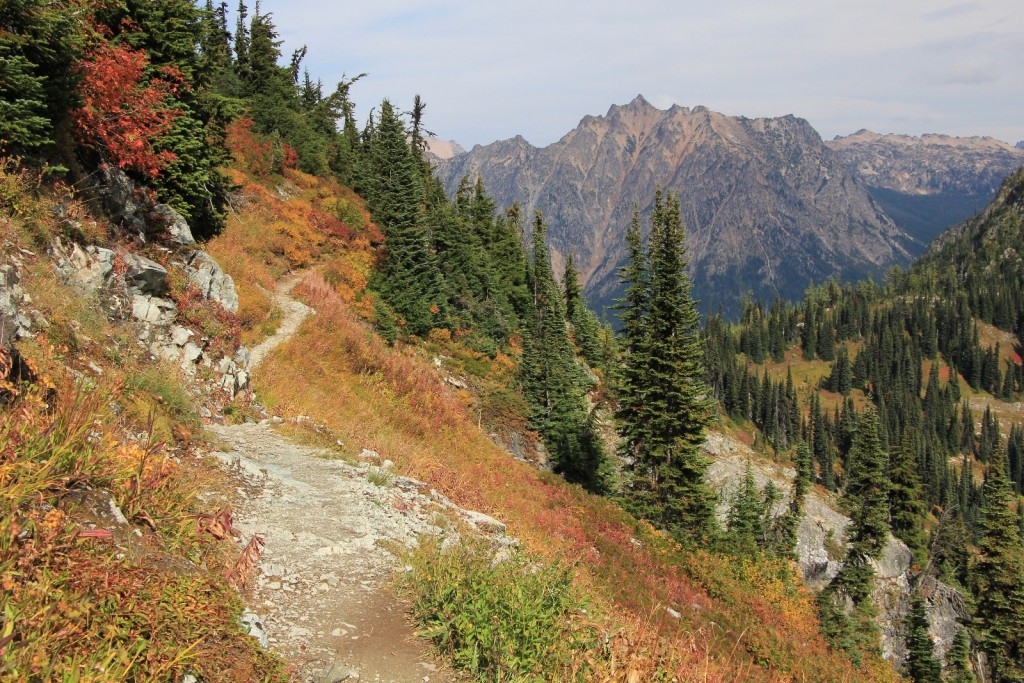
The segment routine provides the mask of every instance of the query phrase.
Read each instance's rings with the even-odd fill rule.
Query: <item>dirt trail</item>
[[[431,496],[420,483],[389,474],[388,463],[351,465],[331,458],[333,454],[294,443],[272,428],[278,417],[256,424],[212,425],[208,428],[220,443],[217,457],[226,462],[238,485],[234,497],[235,524],[245,542],[257,535],[265,543],[249,603],[259,619],[269,647],[280,654],[293,669],[292,680],[319,683],[361,680],[385,683],[452,683],[459,679],[433,661],[426,642],[416,639],[402,603],[396,599],[390,585],[398,560],[391,550],[414,545],[421,534],[455,534],[434,525],[435,521],[446,527],[443,511],[450,505],[443,498]],[[291,337],[311,311],[287,294],[302,277],[301,273],[281,283],[274,297],[286,314],[279,331],[251,352],[250,367],[254,367],[275,347]]]
[[[274,303],[283,310],[284,316],[279,327],[273,335],[262,342],[250,351],[248,368],[251,372],[272,350],[292,337],[307,317],[315,312],[308,306],[290,296],[292,290],[310,271],[301,271],[290,276],[278,284],[273,295]]]

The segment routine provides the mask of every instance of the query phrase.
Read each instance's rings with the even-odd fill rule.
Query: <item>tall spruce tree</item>
[[[961,627],[957,631],[951,647],[946,656],[946,683],[975,683],[976,679],[971,664],[970,642],[967,630]]]
[[[868,600],[873,571],[867,560],[879,558],[886,541],[889,511],[888,501],[889,487],[886,475],[887,458],[882,450],[879,438],[878,417],[874,409],[870,407],[858,420],[849,459],[850,474],[844,492],[844,499],[850,511],[851,522],[848,534],[849,546],[843,566],[833,582],[845,591],[856,605]]]
[[[890,522],[893,534],[905,542],[918,556],[926,545],[926,539],[921,524],[926,511],[921,482],[918,473],[918,458],[914,447],[916,434],[908,429],[900,442],[891,454],[889,470],[889,500]]]
[[[700,451],[705,428],[713,417],[711,392],[704,379],[703,353],[698,335],[698,316],[685,269],[687,264],[684,226],[681,220],[678,195],[664,198],[659,188],[651,218],[650,247],[644,254],[639,247],[635,223],[628,236],[631,263],[622,273],[627,295],[622,307],[626,350],[622,409],[618,411],[631,477],[626,503],[638,513],[682,538],[710,536],[715,530],[714,507],[716,497],[703,479],[708,462]]]
[[[554,470],[568,480],[582,485],[593,492],[606,493],[611,487],[610,464],[585,403],[585,394],[590,381],[577,360],[569,338],[562,296],[553,278],[546,240],[546,226],[539,210],[533,223],[532,256],[530,277],[534,306],[528,333],[525,338],[520,374],[524,391],[531,408],[531,427],[541,434],[550,453]]]
[[[791,555],[795,552],[797,540],[797,530],[804,511],[804,506],[813,476],[814,465],[811,451],[806,442],[802,441],[797,444],[795,451],[795,466],[796,474],[792,488],[790,501],[786,512],[779,521],[778,528],[778,549],[780,553]]]
[[[941,670],[941,665],[934,655],[934,644],[929,633],[929,624],[927,618],[924,599],[920,592],[914,592],[911,598],[910,610],[906,618],[907,633],[906,642],[908,656],[907,667],[907,675],[916,683],[942,683]]]
[[[986,653],[994,681],[1024,681],[1024,558],[1017,518],[1013,510],[1015,496],[1006,474],[1005,449],[999,448],[995,453],[986,473],[980,522],[979,558],[972,571],[977,602],[977,619],[980,625],[976,632],[978,647]]]
[[[579,272],[576,267],[572,253],[568,254],[566,261],[563,279],[567,318],[572,327],[574,341],[582,356],[591,367],[598,367],[600,363],[601,352],[600,331],[600,323],[597,317],[587,306],[579,280]]]
[[[374,219],[382,228],[386,239],[387,254],[374,284],[387,303],[404,322],[409,333],[422,335],[432,328],[447,326],[447,312],[443,293],[444,287],[423,222],[423,189],[418,169],[408,143],[405,129],[389,101],[385,100],[381,105],[380,118],[372,146],[373,181],[369,195],[369,203]]]

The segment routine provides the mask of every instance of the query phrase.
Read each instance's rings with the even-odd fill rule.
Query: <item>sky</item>
[[[514,3],[489,0],[363,0],[356,2],[325,2],[321,0],[263,0],[260,11],[272,13],[286,55],[305,44],[310,52],[303,63],[330,91],[343,75],[369,74],[351,88],[358,115],[363,117],[385,97],[401,109],[409,109],[416,93],[426,102],[425,127],[442,139],[453,139],[466,148],[520,135],[536,146],[547,146],[575,127],[583,116],[604,114],[612,104],[626,104],[639,93],[658,108],[701,105],[728,115],[755,117],[792,114],[808,119],[825,140],[865,128],[881,133],[987,135],[1012,143],[1024,140],[1024,3],[1020,0],[858,0],[854,2],[835,0],[518,0]]]

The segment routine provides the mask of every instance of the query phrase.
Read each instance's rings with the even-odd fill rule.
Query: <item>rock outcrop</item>
[[[232,313],[237,313],[239,303],[233,280],[230,276],[226,274],[212,257],[204,251],[196,250],[186,256],[186,270],[190,283],[196,286],[204,298],[217,302],[226,310]]]
[[[179,269],[205,298],[216,303],[232,313],[237,312],[238,300],[233,281],[209,254],[201,250],[185,251],[180,261],[172,256],[167,267],[153,260],[119,247],[116,251],[92,245],[87,246],[55,240],[51,246],[51,254],[57,270],[64,280],[76,286],[83,296],[96,296],[112,318],[132,318],[138,325],[137,340],[152,356],[181,367],[188,376],[196,377],[201,368],[214,377],[210,388],[222,391],[230,398],[249,387],[248,352],[243,346],[232,358],[213,354],[210,339],[202,338],[179,322],[179,307],[168,296],[168,268]],[[134,200],[127,190],[127,179],[113,181],[112,192],[121,204],[121,217],[129,216]],[[4,296],[0,287],[0,305]]]
[[[186,220],[174,209],[168,205],[156,202],[149,191],[136,185],[124,172],[113,166],[105,165],[100,168],[97,188],[104,202],[105,207],[114,221],[137,235],[144,241],[158,238],[178,246],[190,245],[195,243],[191,230]]]
[[[0,349],[9,348],[13,341],[28,334],[32,327],[32,322],[23,309],[32,301],[29,296],[20,285],[20,274],[15,261],[8,257],[0,261]]]
[[[890,535],[880,558],[872,563],[875,574],[872,598],[877,609],[883,656],[899,666],[907,659],[904,620],[908,613],[911,593],[916,587],[925,595],[928,620],[938,656],[944,658],[951,645],[959,624],[968,618],[963,596],[955,589],[913,569],[913,554],[903,542]],[[806,497],[804,514],[799,525],[796,552],[802,578],[812,590],[821,591],[839,571],[846,551],[845,532],[851,520],[837,510],[836,501],[824,491],[815,489]],[[784,513],[795,472],[790,468],[753,462],[753,453],[746,446],[723,434],[710,433],[704,449],[713,459],[707,474],[708,482],[720,492],[719,518],[725,520],[732,499],[745,474],[747,463],[751,462],[756,483],[760,489],[771,480],[783,495],[775,511],[777,515]]]
[[[437,163],[436,171],[452,194],[464,176],[480,177],[499,206],[519,202],[529,220],[534,208],[544,211],[557,272],[567,253],[574,253],[590,303],[606,307],[619,293],[617,270],[625,258],[625,234],[636,201],[644,215],[650,213],[657,185],[681,194],[683,219],[687,227],[694,293],[704,311],[737,312],[742,296],[749,290],[769,301],[777,294],[797,300],[811,281],[819,283],[833,275],[845,280],[880,274],[893,265],[908,263],[912,254],[924,249],[898,228],[870,197],[865,186],[847,170],[807,121],[792,116],[754,119],[726,116],[701,107],[658,110],[640,97],[625,106],[612,106],[605,116],[587,116],[558,142],[538,149],[520,137],[485,145]]]

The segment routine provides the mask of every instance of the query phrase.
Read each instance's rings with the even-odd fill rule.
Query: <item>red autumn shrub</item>
[[[79,90],[83,105],[71,113],[76,135],[81,143],[102,148],[112,162],[122,169],[130,169],[154,178],[176,158],[172,151],[154,151],[153,142],[168,133],[180,111],[173,106],[173,97],[183,82],[180,72],[170,66],[160,69],[161,77],[147,77],[149,60],[144,50],[134,49],[127,45],[104,42],[89,53],[87,57],[78,67],[81,75]]]

